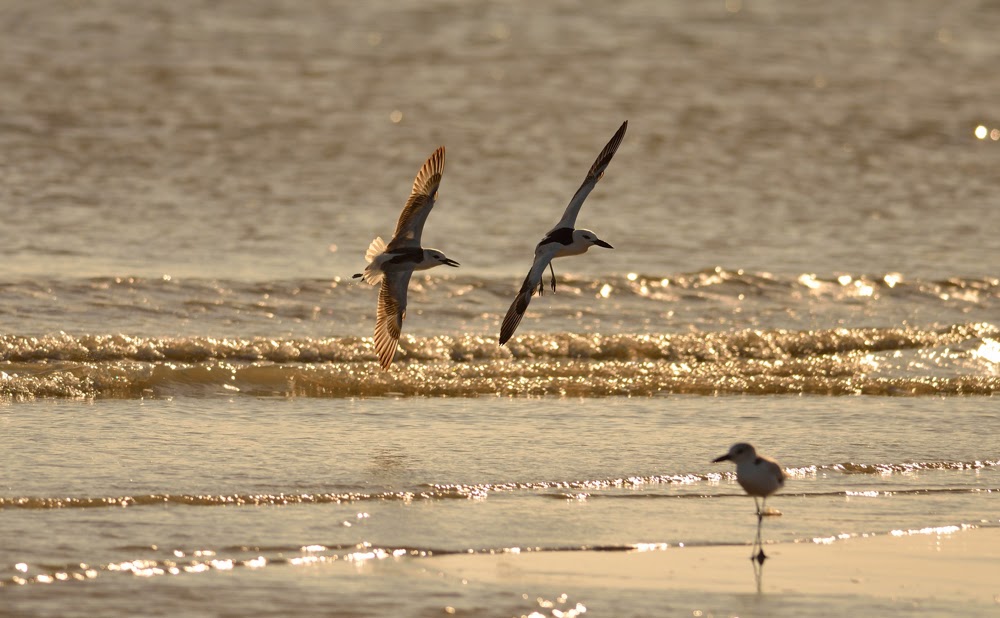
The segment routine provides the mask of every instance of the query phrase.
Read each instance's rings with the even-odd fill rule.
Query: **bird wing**
[[[783,486],[785,481],[788,477],[788,476],[784,469],[775,461],[770,459],[766,459],[767,464],[770,471],[777,479],[779,485]]]
[[[565,227],[574,228],[578,214],[584,202],[601,178],[622,141],[627,128],[626,120],[617,131],[601,152],[590,169],[584,181],[572,198],[559,222],[549,232]]]
[[[387,251],[393,251],[401,248],[420,247],[422,230],[435,201],[437,191],[442,178],[445,161],[445,149],[442,145],[427,160],[421,168],[416,177],[409,197],[401,213],[392,239],[387,247]]]
[[[386,273],[382,281],[378,299],[377,317],[374,334],[374,344],[382,369],[387,370],[392,362],[401,332],[402,324],[405,315],[408,284],[412,274],[412,269],[403,271]]]
[[[512,336],[520,323],[533,295],[542,279],[545,269],[553,258],[558,248],[554,247],[539,247],[536,252],[534,261],[517,295],[507,311],[501,326],[499,345],[504,345]]]
[[[787,475],[781,465],[772,458],[759,455],[757,457],[758,465],[762,467],[766,472],[767,475],[773,478],[780,488],[783,486]]]

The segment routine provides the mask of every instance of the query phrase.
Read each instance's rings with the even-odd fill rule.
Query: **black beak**
[[[456,261],[446,257],[442,264],[448,265],[446,266],[457,267],[461,265]]]
[[[605,241],[604,241],[600,239],[595,239],[592,243],[596,245],[604,248],[613,249],[613,246]]]
[[[714,463],[716,463],[724,461],[730,460],[730,458],[729,454],[727,454],[716,458],[711,461]]]

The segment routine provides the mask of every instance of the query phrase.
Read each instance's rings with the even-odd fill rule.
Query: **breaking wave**
[[[844,328],[802,331],[748,329],[732,332],[590,335],[563,333],[522,335],[501,348],[494,337],[470,335],[423,337],[404,336],[392,371],[379,372],[371,337],[293,338],[134,337],[121,335],[0,336],[0,397],[18,400],[41,398],[135,398],[183,395],[232,396],[380,397],[389,396],[646,396],[676,393],[699,394],[752,394],[989,395],[1000,391],[1000,329],[988,322],[933,329],[905,328]]]

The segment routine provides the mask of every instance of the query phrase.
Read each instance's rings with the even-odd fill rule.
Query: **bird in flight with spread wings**
[[[556,281],[551,261],[556,258],[584,254],[592,245],[612,249],[612,245],[601,239],[592,231],[585,229],[575,229],[576,220],[583,203],[601,178],[622,141],[627,128],[626,120],[600,153],[583,182],[570,201],[561,219],[536,246],[533,263],[518,293],[507,312],[501,326],[499,341],[501,346],[508,342],[520,323],[534,293],[544,294],[543,278],[546,267],[551,271],[551,290],[556,291]]]
[[[416,176],[410,196],[398,220],[394,234],[387,246],[381,237],[376,237],[369,246],[365,256],[368,263],[363,273],[355,274],[353,278],[362,278],[372,286],[381,283],[378,299],[377,315],[374,333],[374,344],[382,369],[387,371],[394,357],[406,312],[408,285],[414,270],[425,270],[441,265],[457,267],[459,263],[447,257],[441,252],[435,249],[421,247],[421,236],[424,225],[434,204],[443,173],[445,161],[445,149],[442,145],[429,157]]]

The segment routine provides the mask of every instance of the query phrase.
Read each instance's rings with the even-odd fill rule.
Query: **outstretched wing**
[[[412,273],[411,269],[400,272],[386,273],[382,281],[378,301],[377,316],[374,334],[374,344],[382,369],[387,371],[391,364],[398,344],[406,308],[407,289]]]
[[[442,178],[445,161],[445,149],[442,145],[426,161],[416,176],[410,196],[398,220],[394,235],[387,248],[388,252],[403,248],[420,247],[422,230],[429,214],[434,204],[438,188]]]
[[[518,293],[508,310],[502,323],[499,339],[499,345],[504,345],[510,340],[521,321],[533,295],[541,282],[545,269],[551,261],[554,251],[547,251],[543,252],[536,252],[535,260]]]
[[[590,169],[584,181],[569,203],[560,221],[549,232],[562,228],[574,228],[578,214],[584,202],[601,178],[622,141],[627,128],[626,120],[617,131],[601,152]]]

